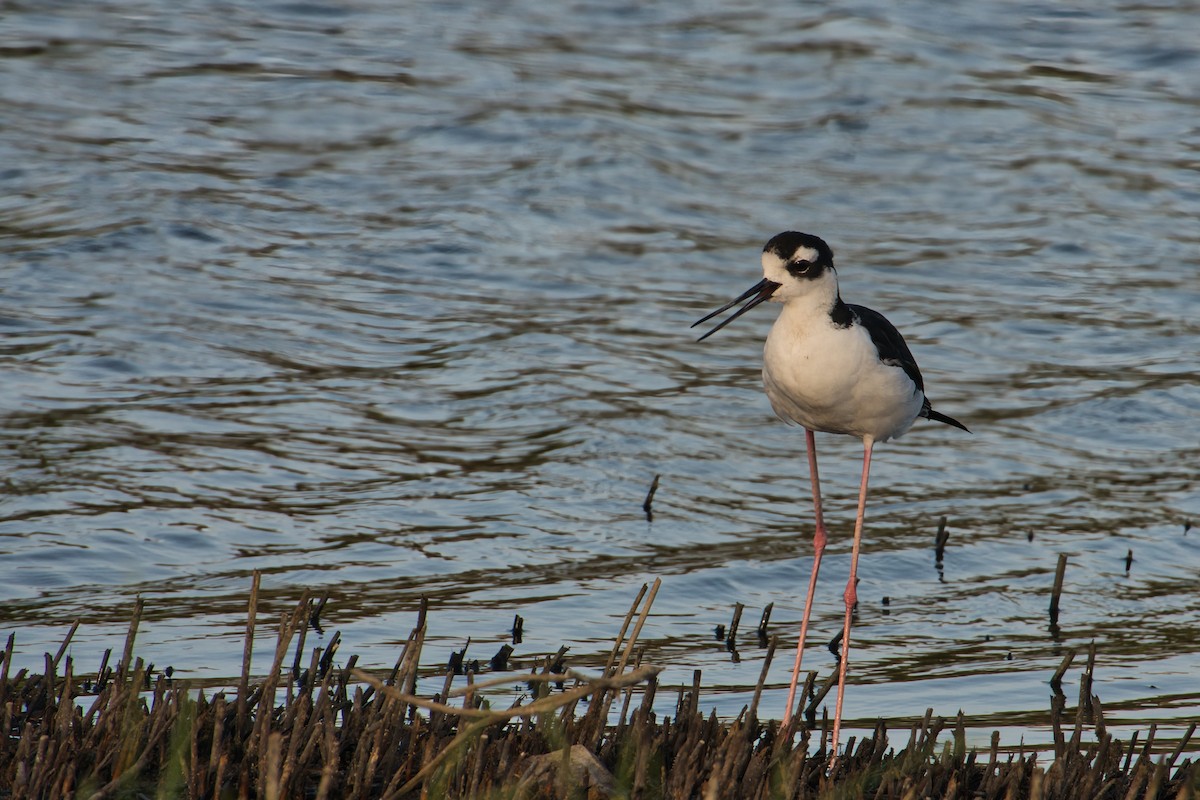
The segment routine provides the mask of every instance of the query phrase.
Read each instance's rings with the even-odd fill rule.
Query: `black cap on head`
[[[833,266],[833,251],[825,241],[818,236],[795,231],[786,231],[771,238],[763,248],[763,252],[772,252],[784,262],[790,261],[800,247],[809,248],[816,251],[818,257],[812,262],[824,266]]]

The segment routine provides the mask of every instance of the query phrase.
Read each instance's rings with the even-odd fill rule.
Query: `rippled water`
[[[1097,643],[1097,690],[1114,722],[1179,726],[1200,710],[1200,549],[1197,440],[1200,279],[1200,62],[1192,7],[1110,3],[876,4],[787,5],[393,4],[366,1],[348,4],[294,3],[9,3],[0,22],[0,365],[0,555],[0,623],[31,666],[81,617],[73,654],[83,670],[120,642],[136,594],[148,601],[140,653],[191,678],[237,675],[249,573],[263,570],[265,609],[276,614],[309,588],[333,595],[324,620],[367,665],[391,666],[423,594],[432,600],[429,667],[472,638],[471,657],[488,658],[518,612],[527,620],[518,660],[571,646],[572,664],[594,667],[643,582],[665,581],[641,641],[675,684],[703,669],[706,705],[736,715],[758,678],[764,651],[752,632],[764,605],[775,603],[771,630],[794,642],[809,565],[811,521],[803,436],[774,419],[758,382],[762,342],[774,314],[764,307],[700,345],[687,325],[757,280],[761,243],[788,227],[823,235],[836,250],[844,298],[883,310],[907,335],[937,407],[969,424],[973,436],[928,423],[876,450],[847,715],[857,721],[964,710],[975,723],[1042,739],[1049,678],[1066,649]],[[807,665],[827,674],[834,660],[817,647],[839,628],[860,454],[856,440],[818,437],[831,534]],[[1058,553],[1070,556],[1059,629],[1048,629],[1046,609]],[[712,634],[738,601],[747,606],[736,658]],[[782,707],[789,657],[772,666],[765,708]],[[943,567],[936,569],[932,545],[940,516],[951,530]],[[640,508],[654,474],[662,474],[651,523]]]

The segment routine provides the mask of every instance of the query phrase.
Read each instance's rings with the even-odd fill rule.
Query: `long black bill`
[[[693,323],[691,327],[695,327],[724,312],[735,305],[749,299],[742,307],[699,338],[697,341],[702,341],[717,332],[735,319],[771,297],[781,284],[765,278],[745,293]]]

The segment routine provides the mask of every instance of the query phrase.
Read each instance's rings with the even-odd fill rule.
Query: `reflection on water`
[[[581,666],[605,653],[638,586],[657,575],[665,582],[642,640],[673,682],[701,667],[718,711],[736,715],[757,679],[764,650],[751,637],[734,658],[711,634],[741,601],[750,617],[773,601],[772,631],[794,638],[812,533],[801,435],[773,419],[758,384],[761,342],[773,316],[765,308],[700,346],[687,325],[755,276],[761,242],[786,227],[820,233],[836,249],[845,299],[881,309],[906,333],[938,406],[976,431],[968,438],[925,424],[877,451],[848,715],[860,720],[965,710],[984,725],[1035,726],[1064,649],[1098,645],[1097,692],[1129,724],[1195,717],[1200,666],[1197,505],[1197,250],[1198,54],[1184,9],[973,6],[948,17],[921,3],[887,10],[850,3],[832,8],[479,8],[225,4],[221,14],[130,3],[59,10],[17,5],[0,22],[4,118],[0,131],[2,502],[0,506],[0,618],[30,659],[59,640],[71,619],[86,621],[73,649],[82,668],[120,638],[135,594],[148,600],[141,645],[148,658],[202,679],[237,674],[248,574],[263,570],[265,609],[281,611],[306,587],[333,595],[326,621],[366,663],[391,664],[421,596],[432,598],[430,653],[499,646],[517,612],[528,620],[519,659],[568,645]],[[814,649],[838,628],[859,459],[857,442],[820,437],[832,543],[814,614]],[[1059,631],[1047,630],[1046,606],[1058,553],[1070,556]],[[932,540],[942,515],[952,531],[941,572],[934,567]],[[653,475],[662,474],[651,524],[640,507]],[[780,659],[769,677],[780,703],[787,665]]]

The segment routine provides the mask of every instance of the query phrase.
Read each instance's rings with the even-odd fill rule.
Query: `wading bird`
[[[763,248],[761,259],[764,278],[744,294],[694,323],[694,328],[746,300],[743,306],[700,338],[705,339],[747,311],[768,300],[784,304],[764,346],[763,383],[774,412],[785,421],[804,426],[815,513],[814,557],[784,719],[785,726],[792,715],[819,567],[827,536],[822,513],[814,431],[853,435],[863,441],[864,453],[848,584],[844,593],[845,609],[832,749],[837,753],[849,657],[852,614],[857,601],[856,574],[864,520],[870,463],[874,444],[901,436],[920,417],[968,430],[961,422],[934,410],[924,392],[924,381],[912,354],[897,329],[877,311],[841,301],[831,248],[817,236],[788,230],[773,237]]]

